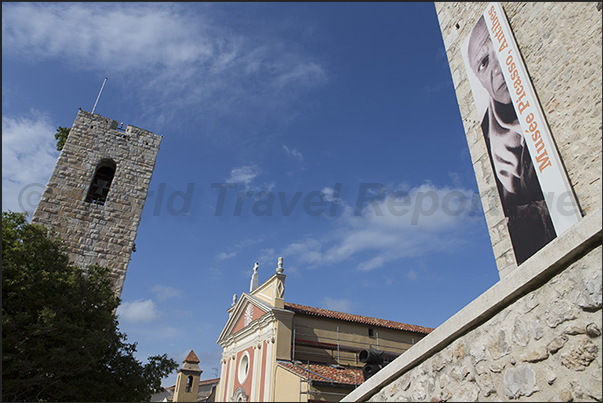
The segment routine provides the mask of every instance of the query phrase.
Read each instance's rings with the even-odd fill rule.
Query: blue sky
[[[222,349],[215,342],[226,321],[233,294],[248,293],[253,264],[259,262],[260,283],[274,274],[279,255],[285,259],[286,301],[435,328],[499,280],[481,205],[476,202],[477,187],[433,3],[2,3],[2,209],[33,212],[58,157],[53,136],[58,126],[72,126],[79,107],[91,111],[104,78],[108,77],[95,113],[164,135],[122,294],[119,326],[138,347],[138,358],[165,353],[181,362],[191,348],[200,357],[204,380],[215,377]],[[174,384],[175,373],[163,383]]]

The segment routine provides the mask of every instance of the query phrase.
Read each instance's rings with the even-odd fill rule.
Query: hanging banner
[[[490,3],[462,45],[462,52],[477,110],[481,119],[481,125],[506,218],[517,263],[519,265],[579,220],[581,216],[579,208],[538,100],[503,9],[499,3]]]

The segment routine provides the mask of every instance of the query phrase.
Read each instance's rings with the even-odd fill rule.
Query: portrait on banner
[[[511,69],[503,60],[502,64],[499,55],[508,45],[507,41],[502,44],[496,30],[486,24],[487,12],[483,13],[464,42],[462,51],[466,68],[478,113],[481,120],[481,127],[505,216],[516,260],[519,265],[555,238],[557,234],[537,173],[538,166],[534,166],[534,159],[528,146],[519,117],[522,104],[513,100],[516,92],[512,81],[508,82],[502,69]]]

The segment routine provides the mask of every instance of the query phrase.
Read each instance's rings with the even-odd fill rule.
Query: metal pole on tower
[[[98,95],[92,110],[92,113],[94,113],[96,107],[99,99],[101,95],[103,89],[106,81],[109,78],[105,77]]]

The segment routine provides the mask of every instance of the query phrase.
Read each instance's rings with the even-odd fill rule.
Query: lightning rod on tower
[[[98,95],[93,107],[91,113],[94,113],[96,107],[99,99],[101,95],[104,85],[108,78],[106,77],[105,77]]]

